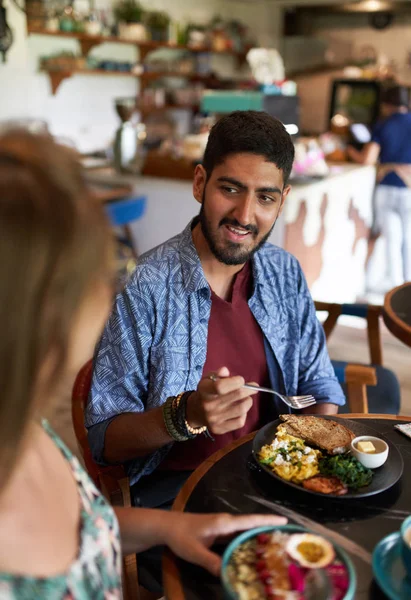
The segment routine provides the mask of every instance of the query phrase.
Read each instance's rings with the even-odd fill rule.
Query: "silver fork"
[[[286,396],[279,393],[269,388],[262,387],[249,384],[245,384],[241,387],[254,390],[273,394],[280,398],[285,404],[294,409],[303,409],[316,404],[316,400],[312,395],[292,396]],[[212,373],[209,377],[212,381],[216,381],[220,378]]]
[[[273,394],[280,398],[285,404],[294,409],[303,409],[316,404],[316,400],[312,395],[292,396],[286,396],[279,393],[269,388],[262,387],[249,384],[245,384],[241,387],[254,390]]]

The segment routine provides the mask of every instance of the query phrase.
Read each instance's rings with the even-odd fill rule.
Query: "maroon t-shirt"
[[[225,366],[229,369],[231,375],[242,375],[246,382],[256,382],[263,386],[269,386],[269,378],[266,361],[263,334],[248,305],[248,300],[252,293],[253,285],[252,270],[248,261],[237,275],[233,287],[231,302],[225,301],[212,292],[212,303],[208,331],[206,362],[203,371],[204,375]],[[176,442],[159,468],[170,470],[193,470],[213,453],[246,434],[260,427],[264,422],[264,407],[267,401],[261,394],[256,394],[251,408],[247,415],[247,419],[244,427],[226,434],[214,436],[215,442],[202,434],[185,442]]]

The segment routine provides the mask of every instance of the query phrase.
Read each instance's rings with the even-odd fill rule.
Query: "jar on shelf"
[[[223,29],[217,28],[213,30],[212,39],[212,48],[213,50],[218,52],[223,51],[227,49],[227,38],[225,33]]]
[[[73,9],[71,6],[67,6],[64,10],[61,19],[60,17],[59,27],[61,31],[68,32],[75,32],[76,26],[74,18]]]
[[[89,35],[100,35],[102,31],[102,24],[95,11],[91,11],[84,25],[85,32]]]
[[[139,42],[146,41],[148,37],[146,28],[144,24],[135,22],[136,23],[128,22],[130,23],[122,22],[118,22],[118,31],[119,37],[126,40]]]

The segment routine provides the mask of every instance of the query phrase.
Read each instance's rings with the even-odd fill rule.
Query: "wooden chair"
[[[75,381],[72,396],[72,414],[74,429],[78,444],[87,470],[96,485],[110,502],[114,506],[131,507],[130,487],[129,480],[123,468],[119,466],[107,467],[101,467],[94,461],[88,444],[87,431],[84,424],[84,413],[87,402],[91,384],[92,370],[92,362],[90,359],[80,371]],[[140,594],[138,582],[137,562],[136,554],[123,557],[123,596],[125,600],[140,600]]]
[[[373,305],[361,304],[342,304],[319,302],[315,302],[316,311],[325,311],[329,313],[323,324],[325,335],[327,340],[336,326],[339,316],[343,315],[347,315],[366,319],[367,323],[367,334],[370,357],[370,363],[374,365],[382,365],[382,351],[380,327],[380,318],[382,315],[382,307]]]
[[[343,388],[346,394],[348,405],[348,409],[346,412],[355,413],[361,413],[368,414],[369,410],[367,388],[367,386],[373,386],[377,385],[377,378],[375,369],[372,367],[354,364],[342,363],[342,361],[332,361],[335,373],[339,382]],[[345,412],[342,410],[338,412]]]
[[[371,412],[383,414],[398,414],[400,410],[400,389],[398,380],[394,372],[382,366],[382,351],[380,325],[380,319],[382,315],[382,307],[364,304],[341,304],[321,302],[315,302],[316,311],[324,311],[329,314],[323,324],[325,335],[328,340],[337,323],[338,319],[341,315],[347,315],[365,319],[367,323],[367,337],[370,361],[369,365],[352,364],[342,361],[332,361],[337,378],[347,394],[348,408],[344,408],[341,412],[351,412],[366,413]]]

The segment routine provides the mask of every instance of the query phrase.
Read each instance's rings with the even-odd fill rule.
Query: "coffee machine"
[[[114,144],[114,165],[117,171],[123,173],[127,173],[140,174],[143,166],[145,153],[144,146],[144,142],[146,138],[146,128],[144,124],[140,122],[136,108],[136,100],[134,96],[133,98],[119,98],[115,100],[115,105],[116,111],[121,120],[121,124],[116,132]]]

